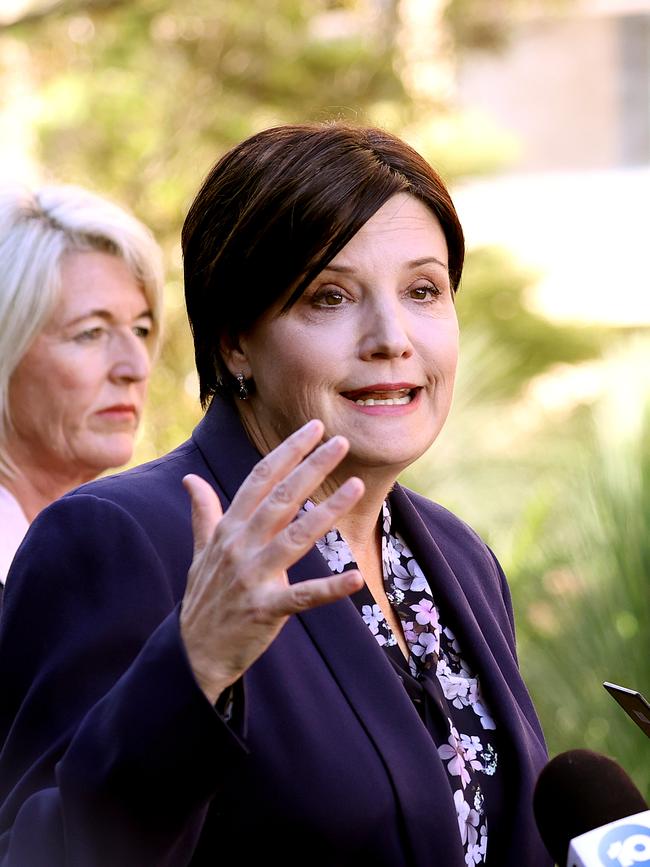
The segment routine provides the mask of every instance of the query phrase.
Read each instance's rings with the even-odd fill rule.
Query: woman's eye
[[[344,300],[344,296],[341,291],[332,289],[333,290],[325,290],[314,297],[314,302],[317,306],[326,307],[332,307],[341,305]]]
[[[148,326],[134,326],[133,333],[138,337],[144,339],[148,338],[151,332],[151,328]]]
[[[431,299],[440,295],[440,290],[435,286],[431,284],[427,285],[423,285],[409,288],[409,296],[415,300],[422,301],[426,301]]]
[[[91,342],[99,339],[103,334],[105,330],[101,327],[92,327],[84,330],[78,333],[74,338],[76,342],[84,343],[85,342]]]

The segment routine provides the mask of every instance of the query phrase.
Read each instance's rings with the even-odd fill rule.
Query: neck
[[[34,465],[26,466],[18,464],[16,476],[9,478],[0,473],[0,484],[6,488],[17,500],[30,524],[41,510],[68,491],[91,478],[87,474],[72,478],[70,474],[60,475]]]
[[[383,503],[389,491],[391,486],[387,487],[383,486],[374,490],[369,490],[368,482],[365,478],[366,492],[363,498],[352,511],[341,517],[337,523],[337,527],[354,552],[364,552],[377,544],[377,532]]]
[[[376,549],[381,551],[381,536],[378,530],[382,506],[396,480],[397,473],[390,467],[361,467],[352,463],[345,458],[332,474],[326,478],[322,485],[309,496],[313,503],[321,503],[349,478],[355,476],[363,481],[365,490],[363,497],[355,507],[337,520],[336,527],[350,547],[358,563]]]

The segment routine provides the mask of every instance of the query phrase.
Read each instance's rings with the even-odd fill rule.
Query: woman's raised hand
[[[360,589],[364,580],[357,571],[289,584],[286,570],[297,561],[359,501],[365,491],[361,479],[351,477],[323,502],[294,519],[300,506],[337,466],[348,451],[348,440],[337,435],[315,449],[325,430],[321,422],[312,419],[259,462],[244,481],[225,515],[213,487],[196,475],[187,475],[183,482],[191,497],[194,553],[180,615],[181,633],[196,680],[213,704],[224,689],[236,681],[269,646],[291,614],[340,599]]]

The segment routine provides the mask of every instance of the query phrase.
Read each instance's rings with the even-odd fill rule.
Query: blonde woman
[[[35,191],[14,184],[0,188],[0,586],[4,583],[12,558],[31,521],[47,505],[72,488],[130,460],[148,382],[152,356],[158,343],[161,308],[162,272],[160,251],[149,230],[120,207],[76,186],[47,186]]]

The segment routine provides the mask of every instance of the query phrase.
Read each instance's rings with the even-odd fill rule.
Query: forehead
[[[147,309],[148,303],[142,287],[121,257],[110,253],[95,251],[69,251],[62,257],[60,272],[60,287],[54,316],[59,312],[65,315],[83,313],[84,309],[127,310],[137,315]]]
[[[447,243],[439,220],[423,202],[408,193],[398,193],[386,201],[382,206],[359,230],[348,243],[334,258],[330,264],[343,265],[353,259],[370,255],[385,257],[391,255],[402,256],[406,260],[421,258],[427,256],[433,256],[446,265],[448,258]]]

